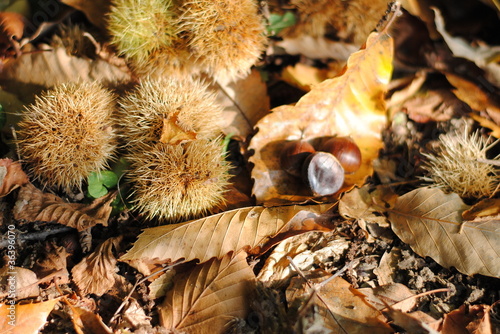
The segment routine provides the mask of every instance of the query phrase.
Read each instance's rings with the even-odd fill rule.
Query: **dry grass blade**
[[[499,236],[500,228],[497,221],[493,220],[478,222],[463,222],[461,213],[468,208],[456,193],[446,194],[441,190],[436,188],[420,188],[403,195],[398,199],[394,208],[389,211],[389,217],[392,228],[401,240],[410,245],[415,252],[421,256],[429,256],[445,268],[453,266],[459,271],[468,275],[479,274],[496,277],[500,277],[500,240]]]
[[[181,273],[175,277],[174,287],[168,293],[163,304],[159,310],[160,319],[162,326],[188,333],[207,333],[209,328],[211,333],[224,333],[224,328],[232,319],[245,317],[248,311],[248,303],[247,298],[253,289],[255,277],[251,268],[246,261],[246,252],[240,252],[234,257],[227,255],[220,260],[214,259],[196,267],[190,271]]]
[[[330,208],[332,204],[324,204],[320,205],[272,207],[273,208],[253,207],[233,210],[180,224],[161,226],[144,230],[134,245],[120,260],[125,261],[143,260],[161,262],[174,261],[183,258],[187,261],[197,259],[201,262],[205,262],[214,257],[222,258],[225,254],[243,249],[253,253],[257,253],[270,244],[278,241],[283,238],[309,230],[330,230],[326,227],[321,225],[325,217],[321,215]]]

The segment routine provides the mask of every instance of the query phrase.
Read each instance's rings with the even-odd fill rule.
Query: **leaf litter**
[[[351,0],[341,15],[327,0],[313,5],[305,1],[292,1],[283,9],[273,1],[265,1],[264,18],[288,17],[285,25],[271,28],[267,48],[247,77],[224,84],[202,74],[224,109],[222,131],[226,137],[226,160],[233,165],[226,200],[207,215],[177,224],[146,220],[128,201],[129,185],[115,170],[89,175],[88,188],[74,193],[58,191],[29,181],[23,162],[3,158],[0,167],[4,266],[18,265],[18,295],[11,295],[7,278],[0,307],[6,321],[9,302],[16,303],[16,331],[49,333],[67,331],[102,333],[120,332],[255,333],[297,332],[352,333],[371,331],[378,333],[494,333],[498,328],[498,204],[499,188],[488,183],[486,191],[466,192],[430,184],[435,174],[447,174],[444,166],[427,163],[443,144],[439,135],[461,133],[472,141],[494,143],[480,151],[471,168],[487,163],[488,177],[498,184],[498,145],[487,136],[497,138],[500,127],[498,112],[498,40],[483,32],[480,37],[463,34],[449,8],[432,9],[423,4],[403,3],[405,12],[386,16],[397,21],[391,26],[369,33],[384,15],[385,1]],[[0,41],[5,41],[0,72],[4,89],[26,103],[33,100],[33,94],[62,82],[101,81],[119,96],[144,79],[106,41],[105,7],[93,2],[84,6],[78,1],[64,1],[69,6],[84,12],[88,31],[66,28],[64,33],[40,29],[41,41],[32,41],[18,19],[4,14]],[[362,151],[362,165],[358,173],[346,174],[344,186],[333,196],[313,197],[305,181],[282,170],[279,159],[284,143],[302,138],[318,149],[332,136],[351,136]],[[197,139],[197,132],[184,130],[175,119],[163,119],[164,128],[156,140],[165,145],[183,145]],[[15,152],[11,130],[4,130],[2,152]],[[336,13],[334,22],[313,8],[325,8]],[[357,16],[358,8],[370,8],[363,23]],[[498,24],[498,17],[485,16],[490,24]],[[339,72],[338,66],[347,60],[346,67]],[[11,111],[10,101],[0,100]],[[283,106],[283,94],[291,104]],[[56,18],[47,24],[61,24]],[[0,328],[11,326],[7,320]],[[224,23],[216,31],[225,31]]]

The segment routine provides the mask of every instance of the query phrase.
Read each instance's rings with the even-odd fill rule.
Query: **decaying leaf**
[[[168,261],[176,261],[182,258],[186,261],[197,259],[202,263],[207,261],[214,257],[221,259],[225,254],[243,249],[254,254],[259,253],[284,238],[309,230],[329,230],[325,224],[326,214],[324,214],[332,205],[327,203],[320,205],[271,207],[273,208],[253,207],[233,210],[180,224],[168,225],[145,229],[131,248],[120,260],[131,262],[143,259],[150,262],[164,263]]]
[[[72,82],[99,81],[105,83],[121,83],[130,81],[130,73],[124,71],[124,69],[101,59],[94,60],[76,57],[68,54],[65,48],[60,47],[52,48],[47,45],[40,45],[37,49],[30,53],[27,52],[17,58],[6,63],[0,73],[0,80],[4,80],[7,87],[12,84],[16,88],[11,90],[17,91],[29,88],[24,86],[32,85],[48,88],[61,83]],[[22,84],[23,86],[15,86],[15,84]],[[46,69],[40,72],[40,68]]]
[[[113,253],[113,248],[117,249],[123,236],[112,238],[107,240],[94,250],[94,252],[87,256],[72,269],[73,280],[83,294],[88,294],[92,293],[100,296],[110,290],[115,282],[115,277],[117,269],[116,265],[117,261]]]
[[[421,311],[417,311],[412,313],[406,313],[399,310],[388,307],[383,313],[396,325],[404,329],[406,333],[425,334],[439,334],[437,329],[441,320],[437,320],[432,317]]]
[[[497,332],[493,330],[490,315],[491,306],[485,305],[462,305],[461,307],[445,315],[444,316],[442,327],[441,334],[466,334],[470,333],[479,334],[492,334]]]
[[[190,271],[179,274],[175,277],[174,287],[168,292],[162,305],[159,309],[160,323],[168,329],[175,329],[181,332],[192,333],[223,333],[226,325],[235,318],[245,318],[249,308],[248,296],[252,293],[255,277],[251,268],[246,262],[246,252],[238,252],[234,257],[227,255],[220,259],[213,259],[195,267]]]
[[[400,197],[393,209],[389,210],[389,218],[391,222],[391,227],[401,240],[410,245],[413,250],[421,256],[429,256],[442,266],[448,268],[453,266],[459,271],[468,275],[479,273],[487,276],[500,277],[500,263],[498,254],[500,254],[500,226],[497,221],[491,220],[476,222],[462,222],[462,212],[468,208],[456,193],[445,194],[441,189],[424,187],[412,191]]]
[[[52,273],[60,271],[63,276],[69,276],[69,273],[67,271],[67,257],[71,255],[67,252],[65,247],[56,245],[56,242],[47,242],[43,250],[41,256],[37,260],[34,267],[35,272],[37,272],[38,276],[42,278]]]
[[[270,107],[270,102],[267,93],[267,87],[260,74],[257,70],[252,70],[252,72],[245,78],[226,84],[218,83],[212,87],[217,93],[217,103],[223,107],[223,115],[221,121],[221,127],[226,135],[232,134],[246,138],[249,134],[253,133],[253,128],[258,121],[264,116],[268,114]]]
[[[484,199],[475,204],[469,209],[464,211],[462,215],[462,218],[467,221],[480,220],[488,219],[490,220],[495,219],[500,220],[500,199],[496,198],[487,198],[489,199]]]
[[[59,300],[59,297],[45,302],[25,304],[21,305],[0,304],[0,333],[25,334],[38,334],[47,322],[47,317]],[[12,307],[16,310],[12,313]]]
[[[2,286],[2,290],[4,290],[0,297],[5,297],[14,293],[15,297],[14,298],[18,300],[28,298],[38,297],[40,294],[37,275],[31,270],[25,268],[5,266],[0,269],[0,286]]]
[[[296,273],[295,267],[303,271],[309,271],[319,264],[331,261],[332,262],[338,261],[349,247],[349,241],[344,238],[332,238],[331,234],[336,232],[327,233],[312,231],[286,239],[277,245],[267,259],[259,273],[258,280],[270,284],[273,282],[284,282]],[[289,258],[291,258],[295,266],[291,267]]]
[[[389,304],[393,309],[408,313],[416,304],[416,299],[412,298],[415,294],[410,289],[404,285],[399,283],[392,284],[383,285],[373,288],[361,288],[356,290],[365,296],[368,303],[380,311],[384,309]]]
[[[71,320],[77,334],[93,333],[94,334],[110,334],[114,332],[106,326],[103,322],[101,317],[93,312],[81,307],[72,305],[68,300],[64,298],[63,300],[68,306],[70,310]]]
[[[99,28],[105,31],[107,24],[107,15],[109,11],[111,4],[110,0],[91,1],[85,0],[62,0],[63,3],[83,12],[89,21]]]
[[[9,47],[13,49],[14,53],[12,56],[20,56],[20,47],[21,47],[19,42],[23,36],[25,27],[26,19],[23,15],[13,12],[6,12],[0,12],[0,56],[4,57],[6,56],[6,52]]]
[[[163,119],[163,125],[159,141],[166,144],[177,145],[189,141],[196,139],[197,134],[192,131],[186,131],[181,127],[179,126],[177,114],[175,114],[170,117]]]
[[[30,222],[40,221],[47,222],[54,222],[74,228],[81,231],[98,224],[106,225],[112,209],[110,205],[117,193],[111,193],[95,200],[89,205],[77,203],[68,203],[57,196],[49,193],[45,193],[35,187],[30,183],[21,187],[13,212],[15,220],[22,220]]]
[[[280,200],[289,201],[300,201],[311,196],[298,179],[286,173],[280,166],[279,159],[281,150],[287,141],[302,139],[310,142],[313,146],[317,146],[323,137],[336,135],[352,137],[361,150],[362,156],[362,166],[355,174],[346,175],[345,186],[361,185],[372,172],[371,162],[378,156],[378,150],[382,147],[381,132],[386,122],[386,115],[383,97],[392,74],[393,40],[386,32],[370,34],[366,43],[366,48],[352,54],[342,75],[322,82],[299,100],[295,106],[282,106],[274,109],[272,113],[259,121],[256,126],[259,130],[250,143],[249,149],[256,153],[248,160],[254,164],[252,176],[255,181],[253,191],[258,203]]]
[[[19,162],[15,162],[10,159],[6,158],[4,159],[0,159],[0,197],[5,196],[18,187],[27,184],[29,181],[29,179],[25,172],[23,171]]]
[[[309,279],[311,285],[317,285],[314,292],[301,277],[297,277],[293,278],[286,292],[287,300],[289,304],[298,299],[304,302],[312,302],[317,305],[319,309],[319,313],[322,317],[325,325],[332,333],[358,334],[364,334],[368,332],[372,334],[387,334],[393,332],[390,326],[385,323],[384,318],[380,312],[366,304],[362,297],[355,293],[348,282],[339,277],[334,278],[326,284],[322,286],[318,285],[328,277],[324,277]]]

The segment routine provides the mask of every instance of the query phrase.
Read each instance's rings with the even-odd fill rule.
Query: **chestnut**
[[[311,154],[315,152],[314,147],[306,141],[302,140],[294,140],[286,143],[283,148],[280,157],[280,164],[282,169],[291,175],[299,177],[301,176],[302,166],[307,157]]]
[[[324,142],[321,146],[319,150],[333,154],[338,160],[344,169],[346,174],[351,174],[355,172],[360,168],[362,161],[361,151],[358,146],[351,137],[333,137]]]
[[[308,185],[314,196],[327,196],[336,193],[342,186],[344,182],[344,170],[337,158],[333,155],[327,152],[317,152],[308,156],[303,165],[302,172],[303,181]]]

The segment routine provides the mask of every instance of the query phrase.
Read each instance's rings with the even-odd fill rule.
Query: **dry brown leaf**
[[[397,275],[398,268],[397,264],[402,260],[401,249],[394,246],[390,251],[383,254],[380,260],[378,267],[374,269],[374,273],[377,277],[379,285],[385,285],[394,283]]]
[[[72,274],[73,280],[83,294],[95,294],[99,296],[102,295],[112,288],[115,282],[115,278],[117,269],[116,265],[117,261],[113,253],[113,248],[118,249],[123,236],[118,236],[120,237],[110,238],[97,247],[94,252],[87,256],[72,269]]]
[[[111,4],[111,0],[88,1],[90,0],[62,0],[61,2],[78,10],[82,11],[90,22],[102,30],[106,32],[107,22],[107,14],[109,11]]]
[[[471,221],[479,219],[500,219],[500,199],[496,198],[487,198],[489,199],[484,199],[475,204],[469,209],[464,211],[462,215],[462,218],[467,221]]]
[[[68,54],[65,48],[59,47],[55,48],[42,44],[36,49],[6,63],[0,73],[0,80],[4,80],[7,87],[14,85],[8,89],[18,92],[26,85],[34,85],[47,88],[51,87],[57,84],[68,82],[99,81],[105,83],[120,83],[129,82],[131,78],[130,73],[125,72],[123,68],[111,64],[104,60],[100,59],[93,60],[89,59],[76,57]]]
[[[166,144],[176,145],[190,141],[196,139],[197,134],[192,131],[186,131],[178,125],[178,115],[177,113],[167,118],[163,119],[163,125],[159,141]]]
[[[0,197],[5,196],[18,187],[27,184],[29,181],[29,179],[25,172],[23,171],[19,162],[15,162],[8,158],[3,158],[5,159],[0,159]]]
[[[284,68],[281,74],[281,79],[291,85],[300,89],[304,91],[309,91],[316,85],[327,79],[334,77],[334,75],[330,76],[329,70],[325,69],[321,69],[317,67],[301,63],[298,63],[293,66],[288,66]],[[356,48],[353,52],[357,50]]]
[[[463,305],[459,308],[445,315],[444,316],[442,327],[441,334],[467,334],[471,333],[478,334],[491,334],[496,332],[492,328],[492,324],[490,318],[490,314],[491,306],[485,305],[475,305],[469,306]]]
[[[387,218],[382,214],[385,210],[374,203],[376,203],[393,202],[396,200],[396,195],[387,187],[382,187],[370,192],[369,186],[364,186],[360,188],[355,188],[345,194],[339,202],[339,214],[346,219],[353,218],[382,226],[388,226]]]
[[[40,329],[42,329],[47,322],[47,317],[59,300],[58,298],[44,302],[19,305],[15,305],[15,310],[13,313],[9,308],[13,306],[9,304],[0,304],[0,333],[19,334],[38,334]]]
[[[270,103],[266,84],[263,80],[259,71],[254,69],[248,76],[237,81],[226,84],[218,83],[212,87],[217,93],[217,102],[224,108],[221,123],[221,127],[224,133],[228,135],[231,134],[240,136],[246,138],[249,134],[253,133],[253,127],[261,118],[269,113]]]
[[[372,288],[361,288],[356,291],[366,296],[366,301],[381,312],[387,305],[389,305],[394,309],[403,312],[409,312],[416,304],[416,299],[411,297],[416,295],[405,285],[398,283],[394,283],[392,284],[383,285]]]
[[[309,58],[316,59],[330,58],[338,60],[347,60],[351,54],[359,49],[359,45],[336,41],[332,41],[326,38],[318,38],[305,35],[294,38],[286,37],[282,41],[275,43],[279,46],[285,49],[286,53],[293,55],[300,54],[304,55]]]
[[[245,318],[249,309],[249,297],[255,285],[255,277],[253,271],[247,262],[245,252],[238,252],[234,257],[227,255],[220,259],[213,259],[195,267],[190,271],[176,275],[174,286],[167,294],[163,303],[159,309],[160,324],[168,329],[175,329],[181,332],[192,333],[224,333],[228,323],[235,318]]]
[[[407,313],[388,307],[386,311],[383,312],[394,324],[404,329],[406,333],[419,334],[440,334],[437,330],[441,321],[435,319],[429,315],[421,311],[417,311],[412,313]]]
[[[286,239],[277,245],[267,259],[258,275],[258,280],[269,283],[285,281],[296,273],[295,267],[303,271],[309,271],[319,264],[329,262],[335,262],[341,259],[347,249],[349,248],[350,242],[344,238],[339,237],[337,238],[331,237],[335,232],[326,233],[322,232],[311,231],[303,234]],[[291,258],[295,266],[291,267],[289,258]]]
[[[117,193],[111,193],[95,200],[89,205],[77,203],[68,203],[57,196],[49,193],[45,193],[35,187],[30,183],[21,187],[13,212],[15,220],[22,220],[30,222],[40,221],[47,222],[54,222],[74,228],[80,231],[84,230],[97,224],[101,224],[107,227],[107,222],[112,209],[111,204]]]
[[[38,279],[36,273],[28,269],[17,267],[12,267],[9,265],[0,269],[0,286],[2,286],[5,293],[0,294],[0,298],[6,297],[10,298],[9,296],[13,293],[15,294],[14,299],[18,300],[28,298],[38,297],[41,294],[38,286]]]
[[[372,160],[378,156],[378,151],[382,147],[381,132],[386,122],[386,113],[384,103],[384,97],[392,72],[393,44],[392,39],[386,32],[370,34],[366,44],[366,48],[352,54],[348,61],[347,67],[342,75],[333,79],[326,80],[316,86],[299,100],[295,106],[282,106],[274,109],[272,113],[260,120],[256,126],[260,130],[251,140],[249,148],[256,153],[248,160],[254,164],[252,176],[255,181],[253,191],[258,203],[280,200],[287,201],[299,201],[312,197],[297,178],[291,176],[280,167],[279,156],[284,144],[289,140],[303,139],[317,146],[321,137],[337,135],[342,136],[351,136],[361,149],[362,157],[362,166],[355,174],[346,175],[345,186],[362,185],[367,177],[373,173]]]
[[[40,278],[44,278],[52,273],[61,271],[61,276],[69,276],[69,273],[67,271],[67,257],[71,255],[66,250],[63,246],[59,246],[54,242],[47,242],[42,252],[41,256],[37,259],[35,264],[34,269]]]
[[[24,35],[24,31],[26,19],[23,15],[13,12],[9,12],[0,12],[0,57],[3,58],[10,55],[6,54],[9,48],[12,48],[14,53],[10,56],[20,56],[20,47],[21,47],[19,42]]]
[[[252,207],[233,210],[180,224],[168,225],[145,229],[129,251],[121,257],[119,261],[126,261],[136,266],[135,261],[142,260],[150,262],[163,263],[170,261],[176,261],[182,258],[186,261],[197,259],[203,263],[214,257],[222,258],[225,254],[243,249],[253,254],[257,254],[287,237],[310,230],[329,230],[325,225],[327,214],[323,214],[333,205],[327,203],[321,205],[295,206],[288,206],[267,208],[261,207]]]
[[[336,277],[323,286],[318,285],[328,277],[312,278],[309,283],[316,285],[316,291],[311,300],[319,307],[319,313],[323,318],[325,324],[332,333],[358,334],[365,334],[369,332],[372,334],[384,334],[393,332],[392,328],[386,324],[382,315],[379,311],[365,303],[362,297],[355,293],[348,282],[340,277]],[[307,302],[312,291],[301,277],[294,277],[291,282],[286,293],[287,300],[289,304],[298,298],[302,299]]]
[[[499,236],[500,228],[498,221],[490,220],[478,222],[463,222],[461,213],[468,208],[456,193],[446,194],[438,188],[423,187],[412,191],[402,196],[398,199],[394,208],[389,210],[389,218],[391,222],[391,227],[401,240],[410,245],[413,250],[422,257],[429,256],[445,268],[453,266],[459,271],[467,275],[480,274],[488,276],[500,277],[500,263],[498,254],[500,254],[500,240]]]
[[[70,303],[65,297],[63,300],[68,306],[71,311],[71,320],[73,323],[74,328],[77,334],[85,334],[89,333],[96,334],[110,334],[114,332],[104,324],[100,315],[81,307],[75,306]]]

